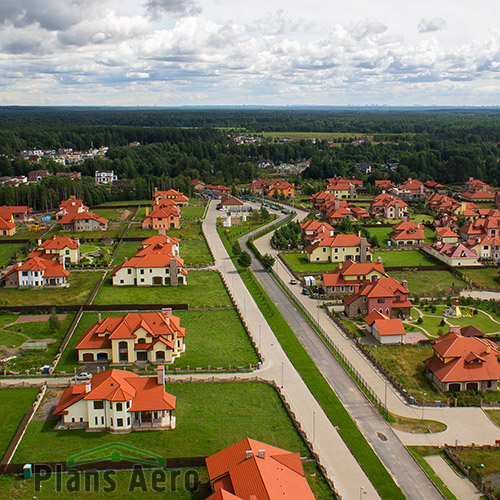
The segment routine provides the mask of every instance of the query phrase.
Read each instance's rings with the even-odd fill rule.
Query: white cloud
[[[421,20],[418,26],[418,31],[421,33],[435,32],[443,30],[448,26],[446,20],[440,17],[435,17],[427,21],[425,18],[421,19]]]
[[[154,17],[159,16],[165,13],[176,15],[191,15],[189,16],[200,14],[202,10],[198,3],[193,0],[147,0],[146,4],[146,8],[149,14]]]

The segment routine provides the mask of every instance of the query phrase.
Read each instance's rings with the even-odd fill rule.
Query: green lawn
[[[306,257],[306,253],[296,252],[294,253],[282,253],[281,255],[285,261],[289,264],[294,271],[298,273],[321,273],[335,270],[339,264],[337,263],[321,263],[309,262]]]
[[[0,420],[2,423],[2,433],[0,433],[0,456],[3,456],[30,406],[34,402],[39,389],[37,388],[15,388],[11,389],[0,389]]]
[[[466,288],[467,284],[462,279],[454,275],[449,271],[426,271],[411,270],[407,271],[391,271],[388,274],[399,281],[408,280],[408,287],[412,295],[417,294],[427,296],[438,293],[451,294],[452,289]]]
[[[182,207],[181,210],[181,219],[201,219],[203,216],[205,209],[205,205],[197,205],[195,206],[190,206]]]
[[[464,275],[473,281],[477,285],[481,287],[492,289],[500,289],[499,268],[493,267],[485,267],[487,268],[473,269],[464,269],[460,270]]]
[[[431,257],[416,250],[403,251],[393,250],[394,251],[376,252],[373,257],[373,261],[376,262],[379,255],[381,258],[385,267],[402,266],[428,266],[437,265],[438,263],[433,259]]]
[[[166,390],[177,397],[177,407],[176,411],[177,425],[175,430],[136,432],[125,434],[114,434],[106,432],[86,432],[82,430],[54,431],[56,420],[33,420],[29,425],[25,435],[13,459],[13,463],[22,463],[30,461],[63,461],[75,454],[110,443],[125,443],[165,457],[208,456],[246,437],[250,437],[295,452],[299,452],[303,456],[310,456],[307,449],[288,416],[276,391],[266,384],[254,382],[240,383],[206,383],[168,384]]]
[[[211,494],[211,490],[207,472],[205,468],[195,469],[188,469],[166,470],[160,471],[144,470],[145,487],[144,491],[136,485],[142,476],[130,471],[114,471],[105,473],[110,482],[105,480],[103,473],[99,473],[99,486],[95,488],[91,474],[75,473],[59,476],[60,481],[56,483],[55,475],[41,481],[41,489],[35,486],[36,482],[35,478],[25,480],[19,477],[11,476],[0,476],[0,495],[3,500],[55,500],[87,500],[91,498],[95,500],[122,500],[127,498],[169,500],[203,500]],[[186,489],[185,484],[194,484],[193,489]],[[190,483],[193,479],[198,480],[194,483]],[[154,482],[156,490],[152,487]]]
[[[15,234],[11,236],[0,236],[0,240],[31,240],[35,241],[38,238],[43,234],[44,230],[36,231],[30,231],[25,228],[21,226],[22,227],[18,227]]]
[[[11,306],[16,305],[65,305],[84,304],[88,299],[95,286],[103,273],[87,271],[83,272],[72,271],[68,279],[70,284],[69,288],[49,288],[37,290],[31,289],[15,289],[13,288],[3,289],[0,298],[0,305],[7,305]]]
[[[182,240],[195,239],[204,240],[204,236],[201,227],[201,222],[181,222],[181,227],[178,229],[171,229],[167,230],[166,234]],[[158,230],[148,229],[142,229],[140,225],[134,223],[127,232],[127,237],[142,237],[146,238],[158,234]]]
[[[183,258],[186,267],[205,266],[212,264],[213,260],[205,240],[193,239],[189,240],[181,240],[179,246],[181,259]]]
[[[248,368],[250,364],[258,363],[258,357],[244,328],[235,309],[225,310],[201,311],[173,311],[174,315],[180,317],[182,327],[186,328],[186,352],[171,365],[167,365],[169,369],[189,367],[193,369],[200,367],[204,369],[221,367],[225,368],[242,366]],[[98,320],[98,313],[84,313],[76,330],[62,355],[57,367],[57,371],[73,372],[78,365],[78,359],[75,347],[83,333]],[[102,317],[125,315],[127,313],[102,313]]]
[[[18,347],[28,339],[23,335],[2,329],[0,329],[0,345],[10,348],[14,347]]]
[[[448,319],[452,324],[456,324],[462,327],[472,325],[480,329],[484,333],[500,333],[500,324],[493,321],[483,312],[479,310],[477,315],[472,316],[474,317],[450,318]]]
[[[148,205],[150,204],[152,200],[129,200],[125,201],[116,201],[106,202],[101,204],[97,207],[94,208],[98,209],[102,207],[121,207],[124,205]]]
[[[455,454],[459,457],[462,462],[478,473],[483,473],[481,464],[484,464],[484,476],[485,482],[495,485],[492,489],[492,493],[498,498],[500,498],[500,450],[499,448],[491,450],[482,450],[478,449],[474,450],[470,449],[459,450],[459,449],[454,450]]]
[[[215,306],[231,306],[232,304],[219,275],[214,271],[189,271],[187,278],[188,285],[176,286],[152,287],[120,286],[113,286],[110,275],[105,279],[94,301],[96,305],[111,304],[167,304],[186,303],[192,307]]]
[[[93,209],[93,213],[110,221],[115,221],[119,219],[122,221],[130,219],[135,212],[135,208],[101,208],[97,209]]]
[[[16,253],[27,246],[23,244],[14,244],[8,243],[10,244],[0,244],[0,268],[9,265],[14,258]]]
[[[431,244],[433,243],[435,239],[435,234],[433,230],[427,227],[424,227],[423,230],[425,237],[425,239],[424,243],[427,244]]]
[[[125,258],[129,259],[135,256],[137,252],[141,247],[141,243],[137,241],[122,241],[117,251],[113,261],[111,265],[116,266],[122,264],[125,260]]]
[[[56,226],[49,231],[46,236],[50,238],[53,236],[66,236],[74,239],[87,240],[98,240],[108,238],[116,239],[120,237],[125,229],[127,222],[121,223],[117,221],[111,221],[108,226],[107,230],[82,231],[78,232],[70,231],[62,231],[60,226]]]
[[[145,218],[146,214],[146,208],[145,206],[141,206],[133,220],[136,221],[141,221]],[[148,205],[149,207],[149,202]],[[150,211],[151,213],[151,210]]]
[[[368,227],[370,228],[366,228],[366,229],[370,236],[376,236],[379,242],[380,247],[381,246],[387,246],[388,238],[388,234],[392,231],[392,227]]]

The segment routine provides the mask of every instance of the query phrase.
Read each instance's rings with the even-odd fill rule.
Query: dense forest
[[[0,114],[0,176],[25,175],[35,168],[45,168],[53,173],[69,169],[49,160],[36,167],[16,155],[20,150],[36,147],[44,149],[71,148],[84,151],[92,146],[110,146],[106,157],[87,160],[84,164],[69,167],[82,173],[82,181],[51,177],[39,184],[15,188],[0,187],[0,203],[34,201],[38,205],[52,205],[68,193],[81,195],[91,204],[112,199],[141,199],[149,196],[153,186],[174,187],[189,193],[192,179],[198,178],[210,183],[232,185],[249,183],[261,174],[255,163],[267,158],[276,164],[310,159],[310,165],[300,178],[292,178],[296,183],[315,187],[315,181],[336,175],[355,176],[372,185],[375,179],[388,178],[397,183],[411,176],[423,180],[432,179],[445,184],[461,184],[471,175],[500,187],[500,171],[498,167],[500,134],[500,109],[396,109],[273,108],[257,109],[204,108],[166,109],[99,108],[31,108],[3,107]],[[341,134],[334,142],[319,138],[314,141],[304,138],[285,143],[267,136],[252,144],[238,145],[227,135],[231,129],[258,135],[265,131],[333,133]],[[113,168],[122,183],[110,189],[93,184],[94,171]],[[377,168],[369,175],[359,174],[355,165],[362,162],[371,163]],[[361,144],[353,143],[353,139],[363,135],[366,140]],[[131,141],[140,141],[141,147],[126,147]],[[397,164],[397,168],[385,168],[386,164]]]

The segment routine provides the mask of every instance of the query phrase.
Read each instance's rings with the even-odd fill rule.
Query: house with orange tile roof
[[[375,180],[375,187],[379,188],[381,190],[391,189],[391,188],[395,187],[394,183],[390,180],[386,179],[388,180]]]
[[[426,368],[425,372],[432,382],[440,391],[445,392],[477,391],[496,390],[500,379],[500,367],[498,360],[500,353],[496,344],[489,339],[474,337],[466,337],[461,334],[459,326],[450,326],[450,332],[431,342],[433,353],[432,357],[425,360]]]
[[[371,216],[369,212],[363,208],[355,205],[352,205],[350,208],[351,212],[356,220],[366,220],[371,218]]]
[[[29,217],[32,210],[29,206],[8,206],[4,205],[0,207],[0,217],[7,221],[10,221],[12,217],[14,223],[19,222],[24,222]]]
[[[53,238],[44,241],[40,238],[37,242],[37,249],[30,253],[28,257],[38,257],[48,259],[58,259],[60,262],[63,259],[65,265],[76,264],[80,261],[80,243],[79,239],[74,239],[64,236],[53,236]]]
[[[102,362],[119,364],[143,362],[156,363],[173,363],[179,356],[185,352],[185,328],[180,327],[180,320],[177,316],[173,316],[170,309],[165,309],[160,312],[130,313],[123,316],[101,319],[82,334],[76,347],[79,363],[85,363]]]
[[[490,185],[482,181],[471,177],[465,184],[463,190],[461,194],[461,198],[468,201],[477,202],[493,202],[495,199],[495,193],[492,189]]]
[[[160,198],[156,200],[153,200],[150,204],[151,207],[153,207],[152,210],[156,209],[155,208],[167,206],[177,207],[179,214],[181,213],[181,209],[180,208],[177,204],[177,202],[172,199],[164,198]]]
[[[386,276],[383,264],[380,256],[377,263],[372,262],[364,263],[356,263],[351,260],[340,263],[337,269],[328,273],[323,274],[322,278],[323,284],[323,288],[329,296],[346,296],[358,292],[360,287],[368,283],[373,282],[382,277]]]
[[[143,229],[165,229],[180,228],[180,215],[176,206],[170,206],[158,206],[149,214],[149,207],[146,207],[146,214],[141,224]]]
[[[405,218],[408,214],[408,204],[395,196],[384,192],[376,196],[372,202],[370,209],[376,214],[383,218],[392,220]]]
[[[449,227],[436,227],[435,233],[436,241],[441,241],[445,243],[457,243],[460,237],[458,233],[457,233]]]
[[[68,198],[68,199],[61,202],[59,208],[59,209],[56,213],[56,220],[60,220],[65,216],[69,214],[74,214],[81,213],[87,211],[89,207],[85,205],[81,199],[78,199],[73,195]]]
[[[393,226],[393,230],[388,235],[389,240],[393,246],[422,245],[426,239],[422,228],[420,224],[412,221],[404,221]]]
[[[381,344],[386,345],[390,344],[403,343],[405,334],[404,324],[400,318],[391,318],[382,313],[377,310],[374,310],[363,319],[367,325],[367,331],[372,334],[375,339]]]
[[[398,186],[394,188],[390,189],[390,193],[396,196],[404,201],[412,201],[425,198],[426,196],[426,189],[423,183],[415,179],[410,178]]]
[[[68,277],[70,273],[65,268],[64,264],[56,260],[48,260],[44,258],[37,257],[33,257],[24,262],[14,264],[10,270],[0,278],[4,283],[6,288],[34,288],[38,289],[52,287],[69,287]]]
[[[93,231],[98,230],[105,231],[108,227],[108,220],[91,212],[85,210],[80,212],[71,212],[61,217],[57,224],[62,225],[64,231],[70,231],[79,232],[82,231]]]
[[[138,250],[136,254],[138,256],[142,256],[148,253],[161,252],[166,253],[173,256],[179,256],[179,246],[180,240],[172,236],[159,234],[153,236],[146,239],[141,242],[141,249]]]
[[[300,225],[301,231],[301,239],[309,244],[315,243],[316,241],[320,241],[328,237],[334,237],[334,228],[328,223],[323,221],[319,221],[314,219],[311,219]]]
[[[155,189],[153,197],[156,202],[160,199],[170,199],[176,202],[180,206],[187,206],[189,203],[189,198],[182,193],[174,189],[170,189],[166,191],[161,191],[156,188]]]
[[[412,305],[409,299],[409,293],[406,280],[401,283],[391,277],[387,276],[364,285],[355,293],[343,299],[345,313],[350,318],[364,317],[373,311],[377,311],[389,317],[409,317]]]
[[[268,195],[269,196],[278,195],[291,198],[295,196],[295,188],[294,184],[289,183],[283,179],[274,179],[270,180],[264,179],[258,179],[249,186],[252,194],[262,196]]]
[[[422,250],[438,260],[452,267],[473,266],[481,266],[481,264],[478,260],[479,256],[476,250],[462,243],[448,243],[437,240],[431,245],[423,245]]]
[[[352,260],[356,262],[370,262],[372,259],[372,253],[371,246],[365,238],[355,235],[338,234],[332,237],[328,237],[320,241],[310,245],[305,248],[306,256],[309,262],[343,262],[347,260]]]
[[[54,411],[54,415],[61,417],[56,429],[85,429],[98,431],[127,432],[134,430],[146,430],[175,429],[176,423],[176,417],[172,414],[176,408],[176,397],[166,392],[165,387],[164,367],[159,365],[156,376],[142,376],[128,371],[112,369],[95,374],[90,381],[80,384],[76,384],[65,389]]]
[[[1,217],[0,218],[0,236],[11,236],[15,234],[16,230],[16,226],[11,215],[9,219],[7,220]]]
[[[246,204],[242,201],[234,196],[228,195],[222,195],[220,203],[217,208],[223,209],[233,213],[238,212],[247,212],[251,211],[251,206]]]
[[[207,473],[214,493],[207,500],[276,500],[280,499],[301,500],[314,500],[314,496],[305,477],[300,455],[250,438],[246,438],[206,458]]]
[[[340,179],[336,179],[328,185],[325,189],[325,193],[333,194],[336,198],[341,199],[356,199],[357,197],[356,185],[348,180]]]
[[[489,236],[483,234],[477,237],[469,239],[466,245],[470,250],[475,252],[480,259],[486,260],[490,260],[499,263],[500,261],[500,236],[493,237]]]
[[[208,184],[204,186],[202,191],[204,195],[208,196],[213,198],[220,199],[224,196],[228,196],[231,195],[232,189],[226,186],[222,185],[214,185]]]

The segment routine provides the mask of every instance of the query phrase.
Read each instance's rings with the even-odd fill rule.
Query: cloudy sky
[[[496,0],[467,1],[463,0],[353,0],[349,2],[334,0],[253,0],[245,2],[238,0],[0,0],[0,105],[115,105],[140,106],[220,105],[500,105],[500,3]]]

